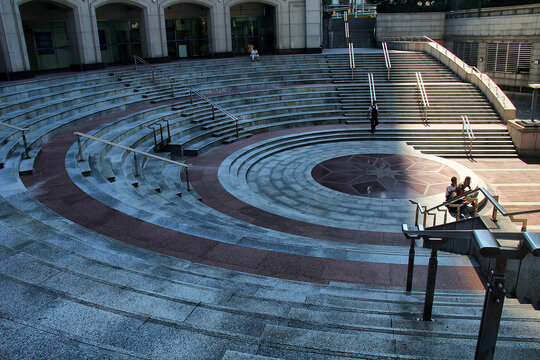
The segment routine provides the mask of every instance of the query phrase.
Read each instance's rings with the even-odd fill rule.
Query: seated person
[[[473,199],[477,197],[479,193],[475,193],[466,197],[462,200],[462,204],[459,211],[463,214],[470,214],[474,212],[474,206],[471,204],[475,201]],[[471,177],[467,176],[462,183],[458,185],[456,190],[458,196],[463,194],[472,190],[470,185],[471,181]]]
[[[252,63],[254,61],[259,61],[259,54],[257,49],[253,48],[250,55]]]
[[[451,179],[451,183],[447,186],[445,194],[445,201],[448,201],[457,196],[457,177],[453,176]],[[446,205],[450,212],[456,212],[457,210],[455,205],[451,204]]]

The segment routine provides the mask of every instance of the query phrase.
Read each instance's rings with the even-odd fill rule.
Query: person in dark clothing
[[[370,121],[371,127],[371,133],[373,134],[377,125],[378,125],[379,121],[378,122],[379,115],[379,111],[378,106],[376,101],[373,101],[373,104],[369,107],[368,112],[368,117]]]

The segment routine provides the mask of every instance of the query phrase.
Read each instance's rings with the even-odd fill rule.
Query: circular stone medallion
[[[434,195],[439,193],[443,194],[452,176],[456,175],[456,171],[450,167],[439,162],[415,156],[394,154],[356,154],[330,159],[316,165],[312,170],[311,174],[315,181],[328,188],[352,195],[392,199]]]

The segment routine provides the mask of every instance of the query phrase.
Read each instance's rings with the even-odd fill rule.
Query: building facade
[[[529,84],[540,83],[540,4],[507,7],[489,8],[444,12],[410,13],[386,13],[377,15],[376,37],[378,42],[384,41],[398,37],[420,37],[426,35],[439,42],[468,64],[487,74],[505,91],[518,92],[530,92]]]
[[[248,53],[253,46],[261,53],[288,53],[320,51],[321,39],[321,1],[301,0],[42,0],[0,0],[0,71],[4,78],[14,79],[26,76],[34,71],[39,71],[68,68],[75,70],[100,68],[106,65],[130,62],[133,54],[152,60],[172,58],[239,55]]]

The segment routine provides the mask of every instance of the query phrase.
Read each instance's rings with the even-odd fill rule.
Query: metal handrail
[[[491,93],[495,94],[495,97],[502,103],[503,107],[506,106],[507,97],[504,93],[492,79],[488,75],[483,73],[476,67],[472,67],[466,63],[461,59],[451,52],[446,48],[427,36],[424,36],[425,39],[446,56],[450,58],[468,73],[472,75],[478,76],[483,83],[487,86]]]
[[[373,101],[377,101],[375,87],[373,75],[372,73],[368,73],[368,77],[369,89],[370,93],[371,105],[373,105]]]
[[[386,42],[383,42],[382,45],[385,62],[385,63],[387,70],[387,80],[390,80],[390,75],[391,63],[388,49],[387,44]]]
[[[346,42],[349,43],[350,32],[349,31],[349,24],[346,20],[345,23],[345,27],[344,25],[345,33]]]
[[[476,243],[475,257],[489,258],[489,269],[482,313],[474,360],[492,360],[494,355],[506,291],[505,290],[506,276],[508,260],[512,259],[520,261],[529,255],[540,257],[540,234],[528,232],[518,233],[505,233],[499,232],[493,233],[489,230],[426,230],[420,225],[417,230],[410,230],[407,224],[402,224],[402,232],[410,242],[409,256],[406,287],[407,292],[411,292],[414,269],[415,241],[421,238],[431,249],[431,255],[429,261],[422,321],[431,321],[435,292],[438,261],[437,255],[438,247],[451,239],[455,241],[467,241]],[[511,239],[517,241],[517,246],[505,246],[498,240]]]
[[[423,213],[424,219],[422,225],[426,227],[427,215],[436,216],[432,211],[437,210],[448,205],[459,208],[459,204],[454,204],[458,201],[480,192],[485,196],[485,201],[489,201],[493,205],[492,220],[496,223],[498,213],[505,217],[509,217],[512,222],[521,222],[522,226],[521,231],[526,231],[528,219],[518,219],[514,216],[535,213],[540,213],[540,209],[513,212],[511,213],[506,210],[498,201],[498,195],[492,195],[484,188],[476,188],[433,207],[427,209],[427,207],[423,206],[418,202],[413,200],[409,200],[411,203],[416,205],[416,221],[415,225],[418,225],[418,216]],[[434,218],[434,220],[433,227],[436,223]],[[459,215],[458,220],[459,222]]]
[[[167,119],[165,120],[157,120],[147,125],[148,128],[153,130],[154,146],[155,144],[154,148],[157,152],[158,148],[158,145],[156,133],[156,128],[154,128],[155,125],[159,125],[160,135],[161,140],[160,145],[161,143],[161,148],[165,145],[165,141],[163,134],[163,129],[162,122],[166,122],[167,124],[167,128],[168,136],[167,141],[166,143],[170,143],[171,139],[170,127],[170,123]]]
[[[152,80],[155,84],[155,75],[156,73],[166,80],[170,82],[171,88],[171,93],[174,98],[174,87],[175,81],[163,72],[157,68],[153,66],[145,60],[137,55],[132,55],[134,59],[135,65],[135,69],[137,72],[137,62],[139,62],[152,70]]]
[[[469,120],[467,116],[462,115],[461,117],[462,121],[462,135],[466,132],[470,142],[469,147],[469,155],[473,154],[472,153],[472,149],[473,141],[475,138],[475,136],[471,127]]]
[[[77,136],[78,148],[78,161],[83,161],[84,159],[80,139],[80,137],[84,137],[96,141],[101,142],[110,146],[117,147],[127,151],[133,152],[134,154],[135,168],[136,174],[138,173],[137,166],[136,154],[152,158],[176,165],[184,168],[186,175],[187,190],[191,192],[190,186],[188,169],[191,165],[175,161],[136,149],[132,148],[119,144],[90,135],[79,132],[73,132]]]
[[[212,106],[212,110],[213,120],[215,120],[215,108],[223,113],[233,121],[235,122],[235,126],[236,136],[239,137],[239,129],[238,125],[239,119],[226,110],[206,96],[192,87],[191,86],[187,86],[187,90],[188,88],[190,92],[190,100],[193,105],[193,92],[206,102],[210,104]]]
[[[425,119],[426,123],[428,119],[428,110],[429,106],[430,106],[428,97],[423,80],[422,76],[420,72],[416,72],[417,86],[419,89],[423,105],[424,107]]]
[[[23,141],[24,149],[24,158],[29,158],[29,151],[26,138],[25,132],[29,131],[29,128],[23,128],[10,124],[2,122],[0,122],[0,125],[11,128],[15,130],[21,131]]]
[[[348,46],[349,59],[349,63],[351,71],[352,80],[354,80],[355,59],[354,51],[354,47],[353,43],[349,43]]]

